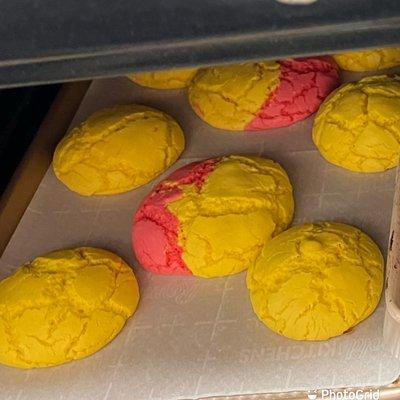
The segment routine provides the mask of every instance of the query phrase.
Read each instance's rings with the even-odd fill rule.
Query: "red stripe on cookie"
[[[179,221],[177,217],[167,209],[167,205],[182,196],[181,186],[193,184],[200,190],[209,175],[214,169],[219,160],[217,158],[189,164],[177,170],[158,185],[154,189],[143,201],[135,215],[132,231],[132,238],[133,248],[139,262],[147,269],[156,273],[170,275],[192,275],[191,271],[187,267],[182,257],[183,250],[178,243]]]
[[[281,66],[280,83],[273,93],[267,99],[262,106],[256,117],[246,126],[246,130],[256,130],[281,127],[292,124],[307,117],[316,111],[327,95],[339,85],[339,69],[334,60],[330,57],[315,57],[313,58],[304,58],[279,61]]]

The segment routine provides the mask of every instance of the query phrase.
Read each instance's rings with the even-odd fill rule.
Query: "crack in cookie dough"
[[[0,363],[21,368],[32,368],[53,366],[88,356],[102,348],[116,336],[123,327],[126,321],[135,312],[139,299],[139,289],[133,272],[123,260],[114,254],[104,250],[87,247],[53,252],[25,264],[8,278],[0,282]]]
[[[195,112],[210,125],[223,129],[242,130],[256,115],[266,98],[279,84],[280,67],[277,62],[269,62],[249,63],[216,67],[201,69],[195,77],[189,87],[189,100]]]
[[[279,334],[298,340],[324,340],[342,334],[369,316],[377,306],[382,291],[384,262],[378,247],[366,234],[351,226],[337,223],[324,222],[317,224],[306,224],[294,227],[280,234],[266,244],[254,266],[248,270],[247,282],[254,311],[263,323]]]
[[[315,112],[328,94],[338,86],[339,80],[338,67],[331,57],[316,57],[314,58],[284,60],[279,62],[281,70],[280,75],[280,83],[265,101],[260,110],[253,120],[246,127],[246,129],[253,130],[280,127],[289,125],[305,118]]]
[[[134,216],[132,235],[133,248],[140,263],[149,270],[161,274],[167,274],[188,275],[192,274],[186,265],[182,258],[182,249],[178,242],[179,221],[177,217],[167,208],[167,204],[181,197],[182,193],[180,189],[181,185],[193,185],[198,188],[202,186],[207,177],[214,169],[215,165],[220,159],[212,159],[204,161],[192,163],[185,166],[172,173],[167,179],[163,181],[145,198]]]
[[[396,166],[399,160],[400,144],[400,77],[391,77],[383,75],[361,79],[359,82],[345,84],[329,96],[320,108],[314,121],[313,134],[314,142],[325,159],[334,164],[353,171],[362,172],[379,172]]]
[[[270,160],[254,157],[229,156],[193,164],[177,171],[158,186],[141,205],[134,219],[133,232],[133,246],[138,259],[147,268],[158,273],[191,273],[198,276],[207,277],[220,276],[239,272],[249,267],[254,261],[265,242],[288,226],[293,216],[294,205],[291,185],[286,173],[278,164]],[[158,218],[157,227],[149,224],[150,218]],[[174,254],[174,264],[170,265],[168,254]]]
[[[395,48],[389,48],[373,49],[362,51],[349,52],[335,55],[333,56],[335,60],[342,69],[350,71],[368,71],[389,68],[400,65],[400,46]]]
[[[56,175],[62,182],[72,190],[84,195],[100,195],[124,192],[147,183],[161,173],[176,161],[184,147],[184,137],[181,128],[171,117],[160,111],[148,107],[137,105],[125,105],[101,110],[95,113],[84,122],[69,132],[61,141],[55,151],[53,162],[53,168]]]
[[[128,78],[140,85],[146,87],[158,89],[175,89],[184,88],[189,85],[191,81],[195,75],[198,69],[196,68],[188,68],[186,69],[166,70],[162,71],[148,72],[132,74],[128,75]]]

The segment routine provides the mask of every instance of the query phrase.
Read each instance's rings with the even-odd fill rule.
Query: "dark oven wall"
[[[16,168],[36,133],[44,117],[55,97],[61,85],[45,85],[23,88],[0,90],[0,195],[3,193]]]

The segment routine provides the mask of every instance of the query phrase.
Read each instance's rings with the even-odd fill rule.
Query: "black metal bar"
[[[58,2],[51,0],[0,0],[0,87],[13,86],[124,74],[133,70],[144,70],[237,61],[249,59],[272,58],[334,52],[349,49],[400,44],[400,0],[320,0],[313,4],[305,6],[284,5],[272,0],[73,0]]]

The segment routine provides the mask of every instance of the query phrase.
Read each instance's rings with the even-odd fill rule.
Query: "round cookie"
[[[227,156],[193,163],[180,168],[159,184],[143,201],[135,215],[132,232],[133,248],[140,263],[147,269],[153,272],[163,274],[191,274],[203,277],[215,277],[238,273],[249,267],[255,260],[265,242],[288,226],[293,218],[294,203],[291,184],[287,175],[280,165],[270,160],[257,157]]]
[[[307,117],[316,111],[323,100],[334,88],[338,86],[339,78],[337,64],[329,57],[313,57],[315,58],[294,59],[279,61],[256,62],[207,68],[199,70],[189,87],[189,100],[193,109],[199,117],[209,124],[217,128],[240,131],[247,130],[252,131],[287,126]]]
[[[136,279],[130,267],[119,256],[104,250],[86,247],[69,250],[55,251],[35,259],[21,266],[14,274],[0,282],[0,363],[21,368],[33,368],[54,366],[91,355],[99,350],[112,340],[121,330],[130,316],[135,312],[139,299],[139,291]]]
[[[400,76],[391,77],[383,75],[381,76],[368,77],[356,82],[345,84],[329,96],[321,106],[314,121],[313,134],[314,142],[325,159],[334,164],[353,171],[364,172],[379,172],[396,166],[399,160],[400,144]]]
[[[362,51],[348,52],[342,54],[338,54],[333,56],[335,60],[341,68],[341,69],[351,71],[369,71],[389,68],[400,65],[400,47],[393,48],[389,48],[371,49]]]
[[[312,223],[293,227],[278,235],[265,245],[256,263],[248,270],[247,283],[253,308],[259,319],[268,327],[277,333],[295,340],[325,340],[344,333],[368,317],[375,309],[380,299],[383,283],[384,260],[377,245],[365,234],[358,229],[348,225],[330,222]]]
[[[146,87],[158,89],[175,89],[184,88],[188,86],[195,75],[198,69],[199,68],[187,68],[185,69],[167,70],[161,71],[138,73],[128,75],[128,78],[140,85]]]
[[[124,192],[145,184],[160,174],[175,162],[184,149],[184,136],[182,130],[175,120],[168,115],[160,111],[149,107],[138,105],[121,105],[110,108],[103,109],[94,113],[87,120],[71,130],[59,143],[54,154],[53,167],[56,176],[70,189],[82,195],[106,195]]]

